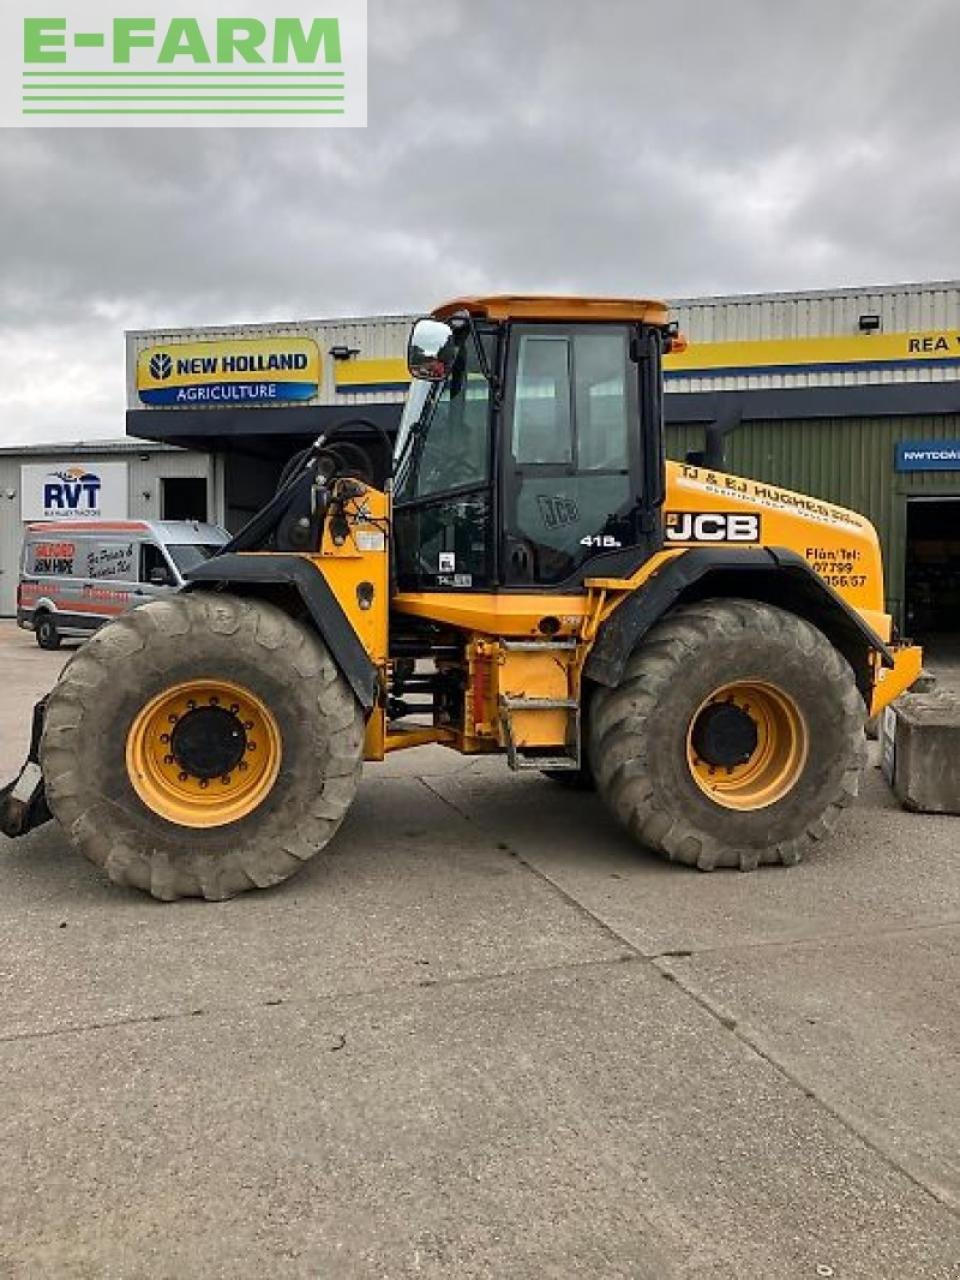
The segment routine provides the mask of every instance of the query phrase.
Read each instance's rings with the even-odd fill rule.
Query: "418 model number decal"
[[[759,543],[761,534],[761,517],[755,513],[709,512],[695,512],[682,511],[665,513],[665,537],[668,542],[701,543],[733,542],[738,543]]]

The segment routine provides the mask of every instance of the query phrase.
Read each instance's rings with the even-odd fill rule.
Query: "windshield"
[[[399,427],[394,449],[395,468],[394,473],[397,478],[404,458],[408,451],[414,426],[419,423],[431,393],[436,391],[436,385],[428,381],[413,379],[410,384]]]
[[[449,377],[442,383],[416,381],[412,384],[401,423],[395,454],[395,493],[398,503],[428,498],[438,493],[487,484],[489,477],[489,441],[490,387],[479,360],[475,343],[469,339],[461,346]],[[487,362],[492,358],[492,337],[484,337]]]
[[[221,549],[221,546],[202,544],[166,544],[165,549],[182,575],[208,559]]]

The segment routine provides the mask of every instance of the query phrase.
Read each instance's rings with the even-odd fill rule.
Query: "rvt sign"
[[[114,462],[92,464],[74,461],[24,465],[21,469],[21,516],[24,521],[58,520],[125,519],[127,515],[127,464]]]
[[[75,467],[63,472],[53,472],[44,484],[43,503],[45,514],[54,515],[91,515],[100,511],[99,501],[102,483],[99,475],[94,472],[87,472],[81,467]]]

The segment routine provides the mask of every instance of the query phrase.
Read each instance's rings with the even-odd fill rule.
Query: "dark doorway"
[[[960,497],[954,498],[911,498],[907,503],[906,596],[907,633],[923,641],[938,636],[960,636]]]
[[[165,520],[192,520],[204,522],[207,520],[208,507],[207,502],[207,482],[205,478],[191,477],[187,478],[162,478],[161,483],[161,518]]]

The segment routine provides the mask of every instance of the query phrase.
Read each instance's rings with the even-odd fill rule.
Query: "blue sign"
[[[895,444],[895,471],[901,472],[960,471],[960,440],[929,440],[925,441],[900,441]]]

